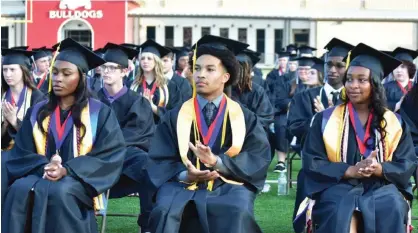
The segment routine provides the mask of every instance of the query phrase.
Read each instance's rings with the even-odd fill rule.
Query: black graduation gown
[[[123,95],[116,99],[111,104],[107,98],[102,88],[98,93],[98,97],[101,102],[109,106],[114,112],[116,116],[123,134],[127,148],[127,151],[125,157],[123,169],[123,174],[136,181],[141,182],[141,171],[144,167],[146,165],[148,156],[147,152],[149,148],[150,140],[154,132],[154,127],[152,115],[153,115],[149,102],[144,98],[133,91],[129,90]]]
[[[253,83],[256,83],[263,88],[266,86],[264,86],[265,81],[263,80],[263,76],[262,72],[259,68],[253,67],[253,74],[252,79]]]
[[[12,182],[5,199],[4,214],[2,218],[2,232],[15,233],[24,233],[25,222],[31,222],[28,229],[33,233],[56,233],[65,231],[67,233],[94,233],[98,231],[93,209],[93,197],[108,190],[119,178],[125,153],[125,146],[122,133],[119,127],[116,117],[111,109],[107,106],[102,104],[99,111],[96,138],[92,150],[86,155],[73,158],[73,133],[72,129],[64,140],[61,150],[62,163],[67,169],[68,175],[55,183],[42,178],[43,168],[49,161],[56,150],[53,135],[49,136],[46,156],[42,156],[36,153],[36,149],[33,138],[30,117],[32,109],[30,109],[23,122],[20,130],[16,137],[16,143],[9,160],[6,164]]]
[[[190,191],[185,188],[185,184],[179,182],[175,176],[186,169],[180,158],[178,149],[176,128],[179,109],[168,112],[157,127],[155,135],[151,143],[150,156],[153,165],[148,168],[149,176],[158,190],[156,197],[156,203],[150,217],[150,225],[153,233],[202,232],[220,233],[224,232],[235,233],[255,233],[261,231],[254,219],[253,213],[254,201],[256,197],[256,192],[263,188],[268,166],[271,160],[268,141],[265,132],[253,113],[243,107],[246,127],[246,137],[241,152],[232,158],[222,153],[231,146],[231,128],[228,120],[224,147],[220,149],[221,131],[212,150],[214,154],[221,156],[223,163],[230,171],[231,176],[227,178],[240,182],[244,182],[244,186],[225,183],[219,179],[215,181],[212,193],[206,190],[205,184],[201,184],[198,191]],[[195,155],[189,152],[188,157],[191,162],[196,163]],[[194,142],[192,128],[190,139]],[[203,170],[208,168],[201,164]]]
[[[45,95],[48,95],[49,85],[50,74],[48,73],[45,80],[39,88],[39,91]]]
[[[1,148],[2,150],[7,148],[9,145],[11,141],[15,136],[17,132],[13,127],[9,125],[7,129],[7,133],[1,138]],[[32,106],[45,99],[46,97],[42,92],[37,89],[33,89],[30,103],[30,106]],[[18,119],[17,122],[18,125],[21,125],[22,122]]]
[[[408,95],[407,95],[403,101],[401,106],[400,113],[400,114],[405,121],[408,125],[410,129],[411,134],[415,148],[415,152],[418,158],[418,113],[417,108],[418,104],[417,103],[418,99],[414,100],[412,96]],[[413,87],[418,89],[418,86]]]
[[[88,87],[91,93],[96,96],[98,92],[103,86],[103,82],[102,78],[100,74],[94,74],[94,75],[90,77],[89,76],[87,80],[88,86]]]
[[[274,118],[274,109],[263,88],[257,84],[253,80],[252,87],[252,91],[246,91],[241,94],[237,87],[232,87],[232,99],[240,103],[254,113],[255,113],[258,119],[261,123],[265,130],[268,131],[269,125],[273,122]]]
[[[191,98],[193,93],[192,88],[188,80],[180,76],[174,72],[173,71],[173,76],[170,81],[176,84],[181,95],[182,101],[183,103]]]
[[[350,123],[347,154],[347,163],[333,163],[328,160],[321,129],[322,125],[323,112],[316,115],[305,141],[303,149],[303,168],[306,173],[304,185],[308,196],[316,201],[312,211],[312,220],[317,233],[325,232],[330,233],[349,232],[349,228],[353,211],[358,207],[365,223],[364,232],[390,233],[395,232],[405,232],[407,213],[409,209],[404,197],[410,200],[412,199],[412,189],[409,180],[416,167],[416,158],[409,131],[404,122],[402,122],[402,135],[391,162],[382,162],[384,180],[374,177],[360,180],[356,179],[346,180],[342,178],[349,165],[354,166],[361,158],[353,128]]]
[[[161,117],[169,110],[173,109],[177,106],[181,105],[182,101],[181,93],[180,92],[176,84],[172,82],[168,82],[167,84],[167,88],[169,93],[169,100],[166,106],[162,107],[158,106],[160,99],[160,94],[158,88],[157,89],[154,94],[153,101],[153,102],[158,108],[157,114],[153,114],[154,116],[154,122],[157,123],[159,122]],[[137,87],[139,88],[135,91],[141,95],[142,95],[143,91],[142,84]],[[155,81],[150,84],[147,84],[147,88],[151,90]]]
[[[388,108],[393,111],[394,111],[396,105],[399,101],[404,95],[404,94],[398,84],[397,81],[392,81],[385,84],[384,83],[384,87],[386,95]]]

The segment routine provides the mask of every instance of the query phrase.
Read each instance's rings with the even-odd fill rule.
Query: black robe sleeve
[[[312,118],[316,112],[313,112],[312,107],[313,101],[308,93],[309,92],[303,92],[295,95],[291,101],[290,108],[288,114],[288,128],[291,135],[301,139],[308,132]]]
[[[251,108],[250,110],[255,113],[258,119],[261,123],[264,128],[268,129],[270,124],[274,121],[274,109],[267,95],[262,87],[258,85],[253,83],[253,88],[252,92],[254,92],[254,95],[252,99]]]
[[[182,102],[184,102],[192,98],[192,88],[190,84],[187,80],[188,79],[183,78],[175,73],[174,74],[172,78],[172,82],[173,80],[177,85],[182,97]]]
[[[384,85],[386,96],[388,108],[393,111],[395,110],[396,105],[402,97],[403,95],[403,94],[398,85],[396,81],[392,81],[392,82],[387,83]]]
[[[302,161],[303,165],[302,166],[306,174],[304,185],[306,193],[309,197],[339,183],[343,178],[345,172],[350,165],[342,162],[334,163],[329,161],[326,151],[322,135],[322,112],[315,115],[311,126],[306,137],[302,153],[303,158]]]
[[[169,100],[167,106],[163,107],[158,107],[157,116],[161,119],[167,111],[172,109],[182,104],[182,98],[179,89],[176,84],[172,82],[168,82],[167,86],[168,88],[169,96]]]
[[[121,129],[125,140],[126,146],[135,146],[140,148],[145,151],[148,151],[150,142],[154,132],[154,128],[153,113],[150,104],[144,97],[140,96],[134,101],[129,110],[125,115],[125,119],[121,125]]]
[[[285,82],[283,75],[282,77],[281,77],[277,80],[275,85],[276,89],[275,91],[277,96],[276,98],[276,102],[274,103],[273,104],[279,113],[286,113],[288,109],[290,103],[292,99],[292,97],[290,97],[289,91],[290,89],[289,82]]]

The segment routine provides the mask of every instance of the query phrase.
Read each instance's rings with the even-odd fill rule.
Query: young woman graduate
[[[413,199],[411,185],[409,180],[416,168],[416,156],[408,128],[403,120],[391,111],[385,108],[385,95],[381,80],[402,63],[398,60],[361,43],[354,48],[347,60],[351,59],[344,81],[346,97],[343,104],[323,111],[315,115],[303,147],[303,168],[306,173],[304,185],[308,197],[315,201],[312,211],[312,221],[315,233],[328,232],[326,233],[370,232],[389,233],[406,231],[409,207],[407,201]]]
[[[10,150],[14,145],[14,138],[22,123],[22,121],[26,114],[29,108],[44,99],[44,95],[35,87],[30,76],[30,57],[33,53],[29,51],[10,49],[2,49],[3,62],[2,63],[2,83],[1,88],[2,100],[1,133],[1,200],[3,204],[4,193],[6,193],[8,184],[9,183],[7,171],[5,164],[10,156]]]
[[[412,82],[417,70],[415,64],[413,63],[414,59],[418,56],[418,51],[415,51],[399,47],[392,52],[392,55],[396,58],[402,61],[402,64],[393,71],[393,76],[395,80],[384,84],[388,108],[396,113],[400,108],[401,104],[404,97],[412,87]]]
[[[154,116],[155,123],[158,123],[160,119],[166,112],[168,110],[180,105],[182,101],[182,97],[176,84],[167,80],[164,76],[163,65],[161,58],[171,52],[171,51],[152,40],[148,40],[139,46],[140,52],[140,64],[139,71],[134,81],[130,86],[130,89],[141,94],[143,96],[150,102]]]
[[[124,137],[127,151],[126,152],[123,166],[122,175],[117,183],[111,190],[110,198],[121,198],[133,193],[140,193],[141,213],[138,223],[142,228],[142,232],[146,232],[149,214],[152,208],[152,201],[147,193],[149,189],[147,186],[149,179],[146,175],[145,169],[148,159],[148,152],[150,141],[155,129],[151,107],[149,103],[145,98],[130,90],[123,84],[123,80],[128,72],[128,60],[137,55],[137,51],[111,43],[107,43],[103,49],[104,53],[103,59],[107,62],[101,66],[101,71],[105,88],[99,90],[98,95],[99,100],[113,109],[117,118]]]
[[[242,107],[224,94],[224,87],[232,84],[236,81],[239,70],[235,54],[249,45],[219,37],[206,35],[195,44],[194,75],[197,95],[178,108],[168,112],[157,127],[155,135],[152,141],[149,154],[152,162],[148,169],[149,175],[153,183],[158,189],[156,196],[156,202],[150,218],[151,232],[156,233],[184,233],[193,232],[220,233],[224,232],[235,233],[256,233],[261,231],[254,218],[254,202],[257,192],[261,190],[263,186],[268,166],[271,160],[268,141],[264,130],[254,113]]]
[[[304,138],[308,132],[312,118],[316,113],[328,108],[343,103],[339,96],[344,86],[343,80],[346,70],[346,64],[343,60],[354,46],[347,43],[336,38],[334,38],[324,47],[328,50],[326,66],[327,80],[323,87],[310,88],[304,92],[301,93],[294,96],[290,104],[288,115],[287,125],[289,132],[289,136],[298,138],[297,144],[303,147]],[[297,181],[298,181],[293,218],[295,217],[300,204],[306,197],[303,184],[306,175],[302,168],[298,174]],[[294,231],[298,233],[304,231],[305,225],[305,221],[304,217],[300,217],[300,222],[294,222]],[[321,69],[317,66],[325,66],[316,63],[312,68]]]
[[[245,107],[256,114],[267,133],[270,125],[274,119],[274,110],[267,95],[262,87],[252,81],[251,72],[253,65],[257,63],[260,59],[256,52],[246,49],[237,55],[236,57],[240,65],[239,70],[238,82],[232,88],[232,94],[231,98],[236,101],[240,103]]]
[[[72,39],[65,39],[56,46],[59,52],[52,67],[52,84],[53,90],[49,96],[49,101],[40,102],[30,109],[24,119],[15,140],[15,146],[6,164],[12,183],[5,198],[2,220],[2,232],[15,233],[31,232],[36,233],[44,233],[74,232],[92,233],[97,232],[97,227],[94,209],[100,207],[101,203],[97,196],[110,188],[119,179],[125,154],[125,142],[116,117],[111,109],[97,100],[89,98],[86,83],[86,72],[106,62]]]

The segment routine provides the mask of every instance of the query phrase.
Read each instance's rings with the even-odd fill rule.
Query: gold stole
[[[159,95],[159,100],[158,107],[166,107],[168,103],[169,99],[169,94],[168,87],[169,86],[165,85],[161,87],[158,87]],[[138,82],[134,82],[131,86],[130,89],[136,92],[137,92],[138,88],[139,88],[139,84]]]
[[[324,118],[322,122],[323,134],[323,139],[327,154],[328,158],[331,162],[342,162],[342,157],[341,152],[346,153],[346,146],[343,141],[343,133],[345,124],[349,124],[348,110],[346,112],[346,105],[343,104],[338,106],[333,109],[325,110],[328,111],[332,111],[332,112],[328,120]],[[386,136],[384,140],[383,147],[384,145],[383,151],[379,150],[379,153],[381,157],[381,161],[391,161],[394,153],[399,143],[403,130],[400,122],[396,115],[392,111],[387,110],[383,116],[387,123],[386,128]],[[344,149],[340,150],[342,146]]]
[[[90,104],[86,104],[88,105],[82,110],[81,115],[81,122],[85,125],[85,130],[82,128],[79,129],[81,135],[85,134],[79,145],[78,143],[77,136],[77,128],[74,124],[73,129],[73,148],[74,158],[85,155],[91,151],[93,146],[93,136],[94,138],[92,127],[98,127],[92,124],[97,124],[97,120],[92,120],[90,114]],[[47,138],[48,134],[42,133],[39,127],[37,122],[35,121],[33,128],[33,136],[36,148],[38,154],[45,156],[46,152]],[[94,203],[94,207],[96,211],[103,210],[105,207],[105,195],[101,194],[93,199]],[[50,116],[47,116],[42,123],[44,129],[48,129],[48,123],[50,120]]]
[[[24,116],[25,116],[27,111],[31,106],[31,101],[32,89],[28,87],[26,88],[26,92],[24,96],[25,99],[24,100],[21,107],[17,113],[17,118],[19,121],[23,121]],[[14,144],[14,140],[12,138],[9,145],[5,150],[9,150],[13,148]],[[5,101],[5,98],[6,94],[5,92],[2,97],[2,103],[6,102]],[[1,121],[3,124],[4,119],[3,118],[3,113],[1,116]]]
[[[226,96],[227,101],[226,105],[225,115],[222,133],[222,145],[225,138],[225,132],[227,116],[229,116],[230,123],[231,127],[232,137],[232,144],[230,148],[224,153],[231,157],[233,157],[240,153],[243,145],[246,133],[245,120],[243,112],[239,104],[227,97]],[[185,166],[188,159],[187,155],[189,150],[188,142],[190,142],[190,136],[192,125],[197,126],[194,105],[194,97],[183,104],[179,112],[177,119],[177,137],[180,156],[182,161]],[[231,180],[229,180],[222,176],[220,177],[224,182],[237,185],[242,185],[243,183],[238,182]],[[197,188],[196,183],[194,183],[187,189],[194,190]],[[212,191],[211,190],[213,185],[213,180],[208,185],[208,190]],[[197,169],[199,169],[199,162],[197,165]],[[216,137],[219,135],[214,135],[212,136]]]

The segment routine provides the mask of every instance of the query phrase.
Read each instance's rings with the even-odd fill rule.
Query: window
[[[229,28],[220,28],[220,37],[229,38]]]
[[[305,45],[309,45],[309,29],[294,29],[293,31],[294,43],[295,43],[299,46]]]
[[[211,28],[209,27],[202,27],[201,30],[201,35],[202,37],[206,35],[210,35],[211,33]]]
[[[275,33],[274,37],[275,41],[274,43],[275,47],[274,49],[275,53],[279,53],[282,50],[283,46],[283,30],[281,29],[275,29]]]
[[[247,43],[247,28],[239,28],[238,31],[238,41],[245,43]]]
[[[261,57],[260,63],[264,63],[265,59],[265,30],[263,29],[257,29],[256,34],[256,48],[257,52],[261,53],[260,59]]]
[[[8,33],[9,31],[7,26],[3,27],[1,27],[1,47],[4,48],[8,48],[9,46],[9,33]]]
[[[190,46],[188,47],[192,46],[192,27],[184,27],[183,30],[183,46]]]
[[[147,39],[150,39],[155,40],[156,36],[156,30],[155,26],[147,26]]]
[[[174,45],[174,27],[172,26],[166,26],[165,29],[165,46],[168,46],[173,47]]]
[[[70,38],[85,46],[90,47],[92,47],[92,35],[91,30],[66,30],[65,32],[65,36],[66,38]]]

